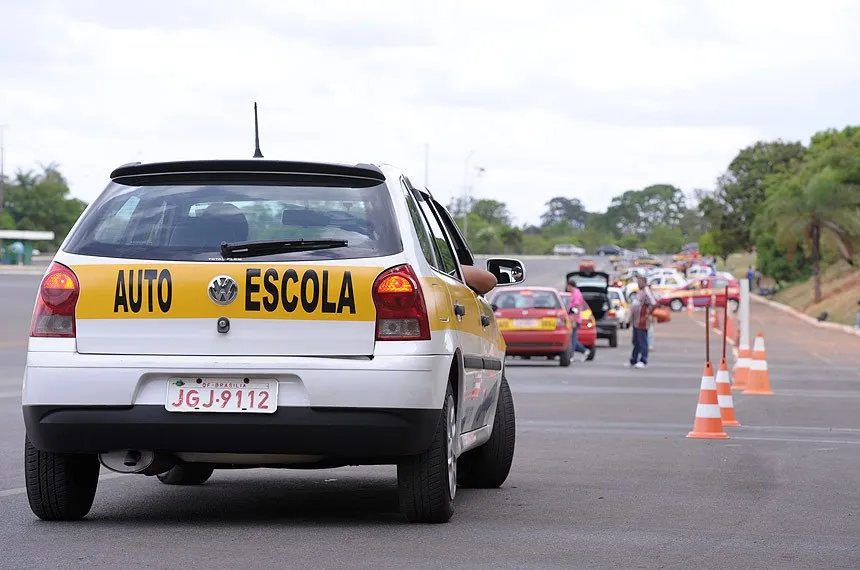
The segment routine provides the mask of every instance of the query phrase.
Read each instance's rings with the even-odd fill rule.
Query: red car
[[[577,338],[581,344],[590,350],[587,360],[593,360],[596,353],[597,335],[597,330],[596,321],[590,307],[586,304],[580,308],[580,321],[581,325],[577,334]],[[570,307],[571,294],[566,292],[560,293],[566,309]]]
[[[547,287],[509,287],[497,292],[492,298],[492,302],[497,322],[507,346],[507,354],[525,357],[537,356],[558,357],[561,366],[566,367],[570,365],[572,354],[571,347],[572,325],[565,306],[557,290]]]
[[[730,279],[723,277],[709,277],[691,280],[685,287],[659,292],[657,299],[659,304],[670,307],[675,312],[682,311],[687,305],[688,299],[692,298],[694,307],[704,307],[710,305],[713,296],[717,307],[724,307],[728,304],[732,311],[737,311],[740,300],[740,291],[738,282],[734,279]],[[726,287],[728,287],[728,297],[726,293]]]

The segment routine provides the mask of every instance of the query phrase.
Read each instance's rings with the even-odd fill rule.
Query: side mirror
[[[525,282],[525,269],[523,264],[520,260],[508,258],[491,258],[486,261],[487,270],[495,276],[499,286],[513,285]]]

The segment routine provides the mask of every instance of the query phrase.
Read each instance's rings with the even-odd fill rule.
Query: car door
[[[493,417],[498,389],[501,380],[505,347],[503,338],[495,318],[491,302],[484,295],[478,295],[467,287],[477,304],[482,330],[480,356],[482,360],[482,370],[479,378],[480,382],[469,395],[477,404],[476,411],[471,426],[467,424],[466,427],[474,430],[487,426]],[[460,262],[471,265],[475,264],[474,256],[450,213],[436,200],[431,201],[450,237]]]
[[[433,245],[438,264],[434,269],[440,284],[445,288],[451,308],[450,326],[455,332],[462,354],[464,371],[462,384],[459,388],[458,400],[461,433],[471,430],[480,403],[478,395],[482,393],[486,384],[482,354],[484,349],[483,328],[477,295],[465,284],[457,255],[449,237],[443,228],[439,215],[434,207],[428,194],[413,189],[412,192],[423,219],[433,238]]]

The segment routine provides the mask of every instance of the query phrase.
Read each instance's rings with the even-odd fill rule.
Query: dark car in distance
[[[617,347],[618,333],[619,324],[615,312],[612,308],[609,296],[610,277],[607,273],[591,270],[581,271],[569,272],[566,276],[566,283],[574,283],[591,309],[597,325],[597,337],[607,339],[611,348]]]
[[[624,249],[616,245],[602,245],[595,249],[595,255],[621,255]]]

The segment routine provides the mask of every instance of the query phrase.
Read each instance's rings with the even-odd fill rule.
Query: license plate
[[[514,326],[517,328],[536,328],[540,325],[538,319],[514,319]]]
[[[217,379],[173,378],[168,381],[165,409],[172,412],[221,412],[244,413],[273,413],[277,410],[278,388],[278,381],[271,380]]]

